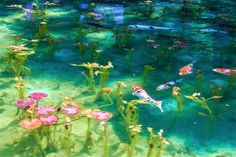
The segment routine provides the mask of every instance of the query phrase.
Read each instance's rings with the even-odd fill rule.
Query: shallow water
[[[156,133],[162,128],[169,145],[165,145],[161,156],[166,157],[174,156],[181,157],[195,156],[214,157],[218,156],[231,157],[236,156],[236,135],[234,131],[236,127],[236,120],[235,116],[236,110],[235,76],[230,76],[214,72],[212,69],[221,67],[231,69],[236,67],[236,51],[235,39],[236,27],[235,8],[236,4],[233,0],[208,2],[200,1],[187,2],[179,1],[152,1],[152,3],[120,1],[99,2],[73,1],[68,2],[57,0],[55,5],[48,6],[43,15],[32,15],[30,10],[26,11],[20,8],[9,6],[19,2],[15,1],[0,1],[0,53],[1,57],[0,68],[0,124],[0,135],[2,139],[0,146],[0,155],[6,157],[41,156],[40,151],[30,131],[22,128],[18,124],[21,119],[16,114],[18,108],[15,104],[18,99],[18,91],[14,88],[16,75],[7,69],[6,55],[10,45],[23,44],[30,48],[34,47],[34,54],[29,56],[25,64],[32,72],[25,74],[19,74],[24,78],[27,95],[33,92],[43,92],[48,94],[47,98],[39,102],[41,106],[54,102],[54,107],[65,97],[69,97],[86,107],[93,107],[108,104],[109,100],[103,97],[102,101],[96,100],[96,95],[88,91],[89,85],[81,73],[88,70],[82,67],[74,67],[69,64],[80,64],[88,62],[96,62],[105,66],[110,60],[114,67],[110,70],[110,75],[105,87],[116,88],[116,82],[121,81],[125,83],[127,87],[122,88],[123,97],[125,101],[137,100],[137,97],[132,95],[132,86],[136,85],[143,86],[143,70],[145,65],[150,65],[155,69],[150,71],[147,75],[144,86],[149,95],[154,99],[163,101],[163,114],[156,106],[137,104],[139,117],[138,124],[142,125],[142,130],[138,135],[133,156],[147,156],[149,134],[146,127],[152,127]],[[83,148],[85,143],[87,126],[85,118],[72,123],[71,144],[71,156],[103,156],[103,145],[102,128],[96,121],[92,121],[92,133],[95,146],[89,151]],[[108,121],[108,136],[110,156],[127,156],[127,150],[125,144],[129,143],[128,136],[125,131],[124,120],[118,113],[116,106],[116,93],[110,93],[114,104],[100,109],[113,113],[113,117]],[[46,138],[41,139],[47,156],[66,156],[65,130],[64,125],[59,125],[56,129],[56,141],[58,148],[53,149],[46,145]],[[182,83],[178,84],[183,101],[183,109],[178,113],[176,100],[172,93],[172,89],[160,91],[154,89],[159,85],[171,81],[177,81],[180,77],[184,79]],[[216,95],[222,96],[222,98],[209,100],[209,105],[215,117],[209,121],[208,112],[197,103],[185,98],[184,95],[191,95],[196,92],[207,98]],[[193,72],[184,76],[178,76],[179,69],[193,62]],[[48,33],[46,37],[37,35],[42,21],[46,21]],[[83,57],[75,44],[79,42],[85,44],[85,51]],[[100,51],[97,57],[91,56],[91,46],[95,44],[95,49]],[[32,1],[21,3],[24,8],[32,9]],[[99,90],[99,77],[95,76],[95,86],[97,93]],[[15,43],[15,38],[12,34],[21,34],[19,42]],[[153,26],[144,29],[140,26],[132,28],[128,25],[138,25]],[[39,1],[40,10],[45,8],[44,1]],[[40,40],[35,49],[33,44],[32,39]],[[156,26],[169,29],[155,29]],[[47,38],[49,37],[53,39],[51,43]],[[217,93],[213,92],[218,87]],[[199,72],[203,74],[199,77]]]

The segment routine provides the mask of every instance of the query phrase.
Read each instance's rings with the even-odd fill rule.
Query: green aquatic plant
[[[183,108],[183,101],[182,96],[180,92],[180,88],[176,86],[175,85],[172,89],[172,94],[175,98],[177,103],[177,111],[173,121],[173,127],[175,127],[180,113]]]
[[[103,93],[103,89],[105,88],[107,80],[108,80],[109,76],[109,69],[113,68],[112,62],[108,62],[108,64],[104,66],[102,65],[101,64],[98,68],[100,69],[97,71],[95,71],[95,75],[99,75],[99,87],[100,89],[97,95],[97,98],[98,100],[101,99]]]
[[[115,39],[116,43],[115,41],[116,46],[121,47],[123,43],[127,43],[131,36],[132,36],[133,31],[134,30],[128,27],[120,27],[118,28],[112,29],[113,34],[114,34]]]
[[[180,112],[183,108],[183,101],[182,97],[180,93],[180,88],[176,86],[175,85],[172,89],[172,94],[175,98],[177,102],[177,111]]]
[[[129,69],[131,66],[131,62],[132,64],[133,57],[135,53],[134,54],[134,49],[133,48],[131,49],[124,48],[126,49],[123,49],[127,51],[127,55],[125,56],[127,63]]]
[[[147,77],[150,71],[156,70],[155,69],[153,66],[149,65],[145,65],[144,68],[142,76],[142,84],[144,88],[145,84],[145,83],[147,79]]]
[[[127,156],[128,157],[132,157],[133,155],[134,150],[135,148],[135,144],[138,138],[138,133],[141,132],[142,128],[142,125],[140,125],[136,124],[138,125],[133,125],[129,126],[130,136],[130,142],[128,147]]]
[[[154,157],[161,157],[161,154],[163,150],[163,144],[169,145],[168,144],[170,143],[166,140],[167,139],[163,137],[164,130],[163,132],[162,128],[158,133],[157,135],[159,135],[157,137],[158,141],[157,139],[156,152],[156,156]]]
[[[86,53],[86,48],[87,44],[86,43],[78,42],[74,45],[76,45],[76,48],[79,52],[81,58],[83,58],[85,53]]]
[[[11,37],[14,41],[14,45],[18,45],[21,38],[22,33],[18,33],[20,34],[10,34]]]
[[[122,87],[127,87],[127,85],[123,82],[116,82],[116,88],[115,92],[116,98],[116,103],[118,112],[124,117],[123,112],[125,108],[124,105],[124,101],[123,97],[124,95],[122,91],[121,90]]]
[[[149,146],[148,152],[146,157],[152,157],[153,153],[153,149],[154,149],[157,142],[157,137],[155,136],[158,136],[153,133],[153,129],[149,127],[147,129],[150,135],[149,144],[148,142]]]
[[[72,128],[71,119],[68,117],[66,117],[65,133],[66,148],[67,156],[67,157],[71,157],[71,145],[72,147],[71,142],[71,134]]]
[[[49,37],[49,30],[47,28],[47,21],[44,21],[40,23],[38,28],[38,32],[35,34],[35,38],[38,39],[44,39]]]
[[[233,84],[234,84],[236,79],[235,78],[236,74],[234,74],[230,76],[227,81],[227,85],[224,91],[223,95],[226,96],[229,94],[233,86]]]
[[[29,56],[35,53],[30,48],[26,47],[25,48],[25,44],[21,44],[19,45],[12,45],[8,47],[8,50],[6,54],[5,53],[5,58],[7,63],[7,67],[6,68],[8,71],[13,73],[16,77],[27,75],[25,74],[30,73],[30,69],[29,68],[25,66],[25,62],[27,61]]]
[[[169,142],[162,136],[164,131],[162,129],[156,134],[154,133],[152,128],[148,127],[147,129],[150,135],[149,141],[148,145],[149,143],[149,147],[148,152],[146,156],[146,157],[150,157],[155,156],[153,155],[155,151],[156,153],[155,157],[160,157],[161,155],[162,150],[163,152],[163,144],[169,144]]]
[[[94,73],[96,68],[99,68],[100,65],[97,63],[93,63],[87,62],[89,63],[77,64],[72,64],[70,65],[75,66],[84,67],[88,69],[88,73],[84,72],[81,72],[81,74],[85,77],[89,84],[90,88],[90,90],[93,91],[91,92],[95,94],[96,93],[95,88],[95,81],[94,79],[95,75]]]
[[[89,44],[90,48],[90,57],[93,62],[96,62],[102,51],[102,50],[97,49],[98,44],[96,43],[91,43]]]
[[[26,93],[25,88],[25,83],[23,78],[21,77],[16,77],[15,79],[16,83],[14,87],[15,87],[15,88],[18,92],[18,98],[20,99],[24,99],[25,95],[25,91]]]
[[[110,95],[110,94],[112,90],[111,88],[104,88],[101,90],[103,90],[102,94],[106,94],[105,95],[109,102],[109,104],[102,105],[97,108],[100,108],[105,107],[113,105],[113,101]]]
[[[196,73],[195,78],[195,91],[198,92],[200,91],[201,87],[201,82],[203,74],[204,73],[200,70],[199,69]]]
[[[210,115],[208,115],[211,121],[214,117],[214,114],[211,108],[209,107],[208,102],[209,100],[214,99],[218,99],[223,97],[221,96],[214,96],[207,98],[206,98],[200,95],[202,94],[199,93],[194,93],[191,95],[185,95],[186,98],[191,100],[197,103],[203,108],[208,111],[208,114]]]
[[[127,103],[127,106],[125,114],[125,121],[126,131],[129,135],[129,127],[135,125],[137,125],[138,119],[138,114],[137,109],[139,108],[135,105],[140,104],[147,104],[147,101],[143,99],[144,100],[132,100],[128,102],[124,102]]]

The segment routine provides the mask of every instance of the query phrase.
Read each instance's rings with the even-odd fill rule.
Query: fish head
[[[143,88],[139,86],[132,86],[132,90],[135,92],[140,91],[138,90],[143,90]]]
[[[160,91],[161,89],[162,88],[158,87],[157,86],[156,91]]]

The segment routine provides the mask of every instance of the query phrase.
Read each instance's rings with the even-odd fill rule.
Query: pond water
[[[53,157],[97,156],[137,157],[142,156],[153,157],[236,157],[236,98],[235,90],[236,86],[236,4],[235,0],[209,1],[198,0],[146,1],[104,1],[54,0],[50,1],[38,0],[0,0],[0,135],[2,139],[0,145],[0,157],[38,157],[42,156]],[[43,106],[50,106],[52,109],[42,109]]]

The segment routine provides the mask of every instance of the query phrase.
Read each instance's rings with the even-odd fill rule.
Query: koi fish
[[[172,31],[176,29],[165,27],[152,26],[146,25],[128,25],[128,27],[139,30],[172,30]]]
[[[222,68],[216,68],[214,69],[213,70],[213,71],[219,73],[227,75],[236,75],[236,69],[232,69]]]
[[[162,108],[162,101],[157,101],[151,98],[148,94],[142,87],[138,86],[133,86],[132,89],[133,90],[132,95],[139,97],[141,99],[146,99],[151,105],[155,105],[157,107],[162,111],[160,112],[164,112]]]
[[[183,80],[183,78],[175,81],[171,81],[160,85],[156,88],[156,91],[165,90],[170,88],[177,84],[182,82]]]
[[[218,33],[227,34],[229,32],[223,31],[212,29],[202,29],[199,31],[206,33]]]
[[[196,60],[191,63],[183,67],[179,70],[179,75],[181,75],[192,74],[193,66],[193,64],[197,62],[199,60]]]

